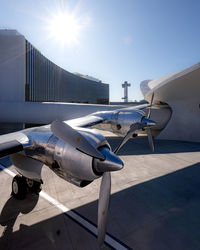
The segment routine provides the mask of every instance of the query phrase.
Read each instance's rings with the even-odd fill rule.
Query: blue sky
[[[0,28],[7,28],[16,29],[21,33],[36,47],[47,57],[58,65],[71,72],[77,72],[98,78],[105,82],[110,84],[110,101],[120,101],[123,94],[123,90],[121,85],[125,80],[133,84],[129,89],[129,100],[138,100],[142,99],[139,86],[141,81],[147,79],[154,79],[159,77],[188,67],[200,61],[200,0],[131,0],[84,0],[80,1],[68,0],[69,1],[37,0],[1,0],[0,17]],[[72,13],[81,27],[77,39],[78,42],[73,44],[63,44],[61,41],[49,36],[49,23],[52,19],[52,16],[57,16],[58,11]]]

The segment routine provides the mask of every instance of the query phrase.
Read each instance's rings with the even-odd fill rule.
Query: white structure
[[[10,101],[15,102],[25,102],[25,41],[24,37],[15,30],[0,30],[0,101],[3,102],[3,101],[10,102]]]
[[[169,120],[165,128],[161,131],[157,137],[159,139],[169,139],[176,140],[193,141],[200,142],[200,62],[184,70],[177,72],[171,74],[151,81],[152,80],[143,81],[141,84],[141,90],[144,96],[145,100],[150,101],[153,92],[154,94],[154,104],[167,104],[171,110],[171,118],[169,115]],[[151,118],[156,121],[156,116]]]
[[[122,88],[124,88],[124,97],[121,98],[125,100],[123,101],[127,103],[128,101],[128,87],[132,86],[130,85],[132,84],[129,84],[126,80],[123,85],[122,83]]]

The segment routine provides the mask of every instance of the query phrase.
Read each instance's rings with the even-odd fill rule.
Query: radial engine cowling
[[[54,159],[58,164],[62,173],[64,179],[78,186],[84,186],[88,184],[99,177],[102,174],[99,174],[94,170],[93,165],[94,157],[90,156],[85,153],[78,150],[74,147],[67,143],[59,139],[55,147]],[[78,132],[82,134],[95,148],[105,148],[111,149],[106,139],[100,134],[96,131],[92,129],[78,129]]]
[[[112,122],[112,128],[114,133],[121,135],[125,135],[129,130],[131,125],[137,123],[141,123],[142,120],[144,116],[144,112],[139,110],[130,110],[126,109],[126,110],[119,111],[119,112],[115,114],[113,118],[114,118]]]

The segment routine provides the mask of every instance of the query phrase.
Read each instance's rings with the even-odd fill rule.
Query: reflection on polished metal
[[[146,129],[147,131],[148,138],[150,147],[151,147],[152,151],[154,151],[153,139],[151,134],[150,127],[152,127],[156,125],[154,121],[147,118],[142,110],[136,110],[133,108],[127,108],[123,109],[120,109],[115,111],[111,111],[99,112],[92,114],[92,115],[102,119],[101,123],[95,125],[95,128],[96,127],[103,130],[107,130],[124,137],[122,141],[114,151],[114,153],[117,153],[122,146],[135,134],[137,135],[140,131]],[[152,105],[151,103],[150,106]]]
[[[99,159],[104,160],[105,159],[104,155],[103,155],[79,132],[67,124],[63,122],[56,120],[51,125],[51,130],[56,136],[64,141],[74,147],[78,150],[91,156]]]
[[[78,150],[74,147],[55,136],[50,130],[50,126],[43,126],[43,127],[24,130],[24,132],[30,141],[30,146],[24,148],[24,154],[30,158],[38,160],[43,163],[50,167],[55,173],[66,180],[71,182],[71,179],[82,180],[91,181],[99,177],[93,172],[92,165],[93,157]],[[87,130],[84,130],[84,136],[81,131],[83,137],[89,138],[87,139],[96,149],[100,146],[104,146],[109,147],[108,143],[103,136],[97,133],[96,131],[87,129],[89,131],[87,134]],[[31,172],[34,172],[34,169],[31,170],[31,164],[30,167],[30,176],[26,176],[29,178],[33,177]]]
[[[153,126],[157,125],[156,124],[154,121],[144,117],[142,120],[142,123],[146,124],[148,127]]]
[[[123,167],[123,163],[119,157],[118,157],[112,152],[108,149],[109,148],[104,147],[100,149],[100,150],[105,157],[106,157],[104,161],[98,160],[99,159],[94,159],[93,163],[94,165],[94,169],[99,173],[101,173],[111,171],[117,171],[122,169]]]
[[[136,110],[128,108],[126,109],[120,109],[115,111],[111,111],[99,112],[92,114],[102,118],[103,118],[103,122],[94,126],[96,127],[103,130],[108,130],[118,135],[122,136],[126,135],[130,128],[132,124],[139,123],[141,123],[143,118],[144,116],[145,118],[145,114],[144,112],[140,110]]]

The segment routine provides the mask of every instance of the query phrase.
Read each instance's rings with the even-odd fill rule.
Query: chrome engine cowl
[[[54,160],[58,163],[63,174],[63,178],[69,181],[69,179],[73,180],[73,179],[77,180],[92,181],[100,176],[93,171],[93,157],[82,152],[73,147],[67,143],[62,141],[63,140],[58,140],[55,146]],[[97,148],[106,147],[106,148],[110,148],[110,146],[104,137],[96,131],[91,129],[78,129],[78,130],[91,144]]]
[[[142,123],[141,122],[144,116],[144,112],[143,112],[139,110],[130,110],[126,109],[128,110],[120,111],[118,112],[113,115],[112,125],[112,129],[115,134],[118,134],[124,136],[129,130],[132,124],[138,123]]]

